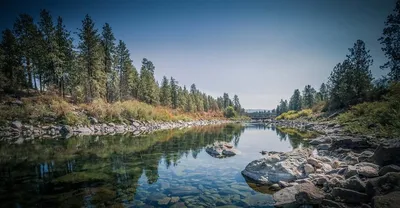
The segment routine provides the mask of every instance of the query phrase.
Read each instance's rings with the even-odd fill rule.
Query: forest
[[[50,12],[43,9],[37,22],[29,14],[22,14],[17,17],[12,29],[5,29],[2,33],[0,48],[0,93],[4,102],[20,102],[20,98],[25,99],[23,108],[11,109],[11,112],[4,112],[0,120],[4,120],[23,117],[42,117],[47,113],[37,112],[35,116],[29,111],[36,110],[37,106],[33,109],[27,109],[31,105],[42,103],[45,109],[47,105],[54,106],[43,111],[53,111],[54,115],[67,123],[82,123],[79,113],[71,114],[72,104],[84,109],[97,108],[120,108],[118,112],[111,112],[104,116],[115,122],[119,121],[121,117],[132,117],[144,120],[170,120],[177,116],[187,119],[224,116],[230,118],[242,114],[243,109],[236,94],[232,100],[226,92],[222,96],[215,98],[200,91],[194,83],[189,88],[180,86],[176,78],[164,76],[160,84],[155,78],[155,66],[151,60],[143,58],[139,72],[134,66],[127,45],[121,40],[117,40],[113,33],[112,27],[107,23],[99,30],[90,16],[86,15],[82,21],[82,26],[76,32],[78,39],[74,40],[71,33],[64,24],[62,17],[53,18]],[[161,111],[169,115],[153,116],[146,116],[150,114],[158,115]],[[2,110],[9,111],[9,106],[3,106]]]
[[[370,67],[373,65],[373,59],[363,40],[357,40],[351,48],[343,61],[335,65],[328,78],[328,82],[321,84],[318,91],[310,85],[306,85],[302,91],[296,88],[289,100],[281,99],[279,104],[273,111],[278,115],[277,119],[295,119],[303,117],[313,118],[317,119],[323,117],[320,115],[333,115],[328,118],[338,115],[336,121],[346,126],[347,130],[353,133],[377,133],[382,136],[393,136],[400,135],[400,58],[400,41],[398,37],[400,33],[399,23],[400,19],[400,1],[397,1],[396,6],[392,13],[386,19],[382,35],[378,40],[380,42],[382,51],[387,59],[387,62],[379,67],[383,70],[388,70],[387,75],[377,79],[373,78]]]

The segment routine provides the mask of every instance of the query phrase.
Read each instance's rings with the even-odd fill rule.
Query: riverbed
[[[285,152],[304,146],[303,138],[291,136],[262,124],[229,124],[160,131],[145,135],[136,136],[131,133],[99,136],[76,136],[68,138],[26,140],[22,143],[10,140],[0,142],[0,168],[1,172],[0,193],[0,207],[214,207],[230,205],[240,207],[273,207],[272,191],[269,187],[256,184],[246,179],[241,173],[248,163],[262,157],[261,150]],[[220,158],[212,157],[205,151],[205,147],[218,141],[229,142],[241,153],[232,157]]]

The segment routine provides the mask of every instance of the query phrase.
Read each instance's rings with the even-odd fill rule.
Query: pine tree
[[[400,82],[400,49],[399,51],[400,43],[400,29],[399,25],[400,19],[400,1],[397,1],[396,4],[394,11],[393,9],[393,14],[390,14],[385,22],[385,27],[383,30],[383,34],[379,41],[383,45],[382,50],[385,54],[385,55],[388,60],[380,69],[390,69],[389,76],[392,81]]]
[[[178,84],[176,80],[172,77],[170,79],[170,89],[171,87],[170,93],[172,108],[174,109],[178,108],[179,104],[179,88],[177,84]]]
[[[8,90],[16,89],[20,89],[21,86],[24,86],[25,82],[24,74],[23,69],[21,63],[21,58],[17,40],[13,34],[11,30],[7,29],[2,32],[2,41],[0,47],[1,49],[0,66],[2,78],[1,83],[1,87]]]
[[[133,84],[130,78],[133,68],[132,61],[130,58],[129,50],[127,48],[125,43],[121,40],[119,40],[119,43],[116,49],[116,58],[115,62],[117,69],[119,73],[120,87],[119,85],[120,93],[120,99],[122,100],[126,100],[130,98],[132,91],[131,89]]]
[[[301,110],[302,106],[302,100],[299,89],[296,89],[293,94],[291,98],[290,97],[289,106],[289,110],[293,110],[297,111]]]
[[[160,93],[160,104],[164,106],[170,107],[171,105],[171,87],[169,83],[169,81],[166,76],[164,76],[161,84]]]
[[[241,103],[240,105],[239,97],[236,95],[234,95],[233,101],[233,105],[236,112],[239,113],[240,113],[241,109]]]
[[[104,72],[105,72],[107,77],[106,88],[107,89],[106,94],[107,101],[112,102],[112,97],[114,97],[115,99],[116,88],[119,83],[118,82],[116,86],[115,80],[116,82],[118,80],[114,77],[116,73],[112,71],[115,58],[114,60],[116,50],[115,43],[116,40],[112,31],[112,30],[111,26],[107,23],[105,23],[104,27],[103,25],[101,44],[103,48],[104,55],[103,64],[104,68]]]
[[[102,54],[103,54],[99,35],[95,27],[94,23],[89,15],[86,15],[82,23],[82,27],[79,31],[80,42],[78,47],[80,50],[80,56],[83,68],[85,71],[83,75],[86,81],[83,83],[85,96],[85,101],[89,102],[94,99],[101,98],[105,98],[106,80],[102,58]]]
[[[142,62],[142,65],[140,74],[139,89],[138,88],[139,95],[139,99],[140,99],[144,102],[155,105],[158,104],[159,100],[159,88],[154,78],[154,72],[155,68],[152,62],[144,58]]]
[[[320,100],[324,101],[328,99],[328,90],[325,84],[326,83],[322,83],[319,90],[320,96]]]
[[[303,91],[303,107],[306,108],[311,108],[315,103],[315,96],[316,92],[314,88],[310,85],[306,85]]]

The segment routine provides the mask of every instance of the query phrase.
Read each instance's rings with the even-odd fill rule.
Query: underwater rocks
[[[229,157],[239,154],[240,154],[240,151],[239,151],[233,147],[234,146],[229,143],[225,142],[215,142],[214,144],[210,145],[208,145],[205,149],[206,151],[210,156],[218,158]]]

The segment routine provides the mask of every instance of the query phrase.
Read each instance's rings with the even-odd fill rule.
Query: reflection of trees
[[[191,156],[195,159],[204,147],[217,141],[234,142],[236,146],[244,129],[240,126],[234,125],[228,125],[224,127],[219,126],[201,127],[180,130],[159,132],[134,138],[130,134],[111,136],[93,136],[73,137],[66,140],[38,140],[33,144],[25,143],[18,145],[0,145],[0,176],[5,179],[0,182],[0,199],[0,203],[6,207],[18,204],[24,207],[28,207],[34,204],[47,207],[72,206],[71,203],[77,206],[84,206],[87,194],[91,195],[91,202],[102,204],[106,198],[109,201],[117,201],[132,200],[137,188],[140,177],[145,174],[148,184],[156,183],[159,177],[158,170],[159,163],[163,160],[167,168],[173,165],[177,165],[180,158]],[[22,183],[19,178],[30,178]]]
[[[279,128],[275,128],[276,133],[280,139],[282,141],[286,141],[287,137],[288,138],[290,143],[293,148],[297,148],[302,145],[306,145],[303,138],[297,134],[290,134],[283,131]]]

